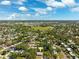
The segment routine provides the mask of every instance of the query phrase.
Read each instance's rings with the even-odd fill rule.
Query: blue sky
[[[18,19],[23,20],[79,20],[79,0],[0,0],[0,20],[20,20]]]

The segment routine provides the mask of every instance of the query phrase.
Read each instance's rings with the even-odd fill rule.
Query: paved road
[[[24,42],[20,42],[18,43],[17,43],[8,47],[6,47],[0,51],[0,53],[11,48],[12,47],[14,47]],[[4,58],[8,59],[8,54],[9,56],[10,52],[4,56],[6,57]],[[33,40],[37,37],[36,36],[32,38]],[[0,57],[3,57],[1,54]]]
[[[14,47],[22,43],[23,42],[18,42],[20,43],[17,43],[8,47],[6,47],[0,51],[0,53],[11,48],[12,47]]]
[[[61,59],[68,59],[65,53],[63,51],[61,52],[64,56],[65,57]]]
[[[6,54],[5,57],[6,59],[10,59],[9,58],[8,56],[10,55],[10,52]]]

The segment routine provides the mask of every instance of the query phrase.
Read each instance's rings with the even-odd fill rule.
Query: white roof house
[[[72,51],[71,48],[67,48],[68,51]]]
[[[70,55],[75,56],[71,51],[70,53],[69,51]]]
[[[37,52],[36,54],[39,56],[43,56],[43,52]]]

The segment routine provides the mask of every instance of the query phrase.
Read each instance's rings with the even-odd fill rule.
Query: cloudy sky
[[[23,20],[79,20],[79,0],[0,0],[0,20],[20,20],[18,19]]]

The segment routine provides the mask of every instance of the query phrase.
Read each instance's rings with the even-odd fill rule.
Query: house
[[[67,48],[68,51],[72,51],[71,48]]]
[[[37,52],[36,55],[37,53],[36,59],[43,59],[43,52]]]
[[[37,54],[36,52],[37,56],[43,56],[43,52],[37,52]]]

